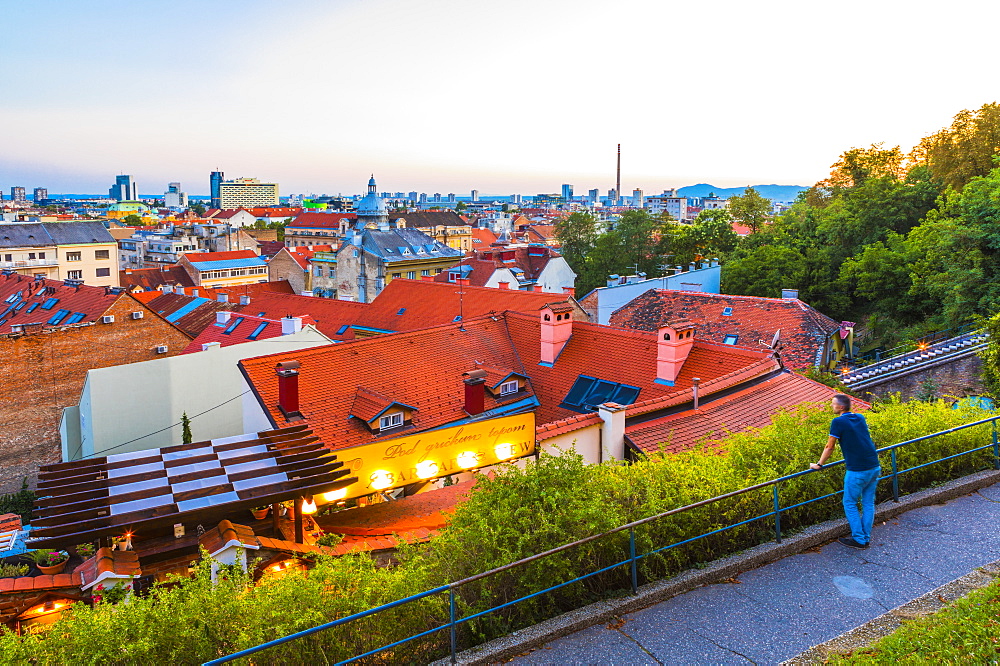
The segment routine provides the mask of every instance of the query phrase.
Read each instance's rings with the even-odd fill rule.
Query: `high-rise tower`
[[[224,173],[220,171],[213,171],[210,176],[210,208],[221,208],[221,185],[224,179]]]

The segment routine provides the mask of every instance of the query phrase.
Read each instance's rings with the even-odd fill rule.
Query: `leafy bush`
[[[26,576],[30,569],[30,565],[25,564],[21,565],[4,563],[0,563],[0,578],[13,578]]]
[[[255,586],[239,571],[212,586],[207,562],[201,562],[194,578],[177,581],[174,587],[155,586],[148,595],[114,607],[76,605],[45,634],[37,636],[0,635],[0,652],[16,663],[198,663],[453,582],[629,522],[805,469],[819,454],[827,438],[830,415],[825,409],[803,408],[777,415],[769,428],[728,437],[724,453],[711,446],[681,454],[656,454],[632,464],[587,465],[578,454],[544,455],[521,468],[510,464],[480,479],[465,503],[455,509],[450,526],[428,545],[401,547],[398,567],[379,567],[369,556],[319,557],[307,576],[289,568],[282,576],[269,574]],[[449,617],[446,591],[254,655],[253,664],[332,663],[443,625]],[[630,540],[626,531],[460,586],[455,594],[459,613],[465,617],[626,559]],[[460,625],[459,646],[464,648],[597,599],[621,594],[630,587],[627,564]],[[773,505],[770,487],[655,521],[634,530],[638,552],[644,553],[768,513]],[[670,548],[639,561],[640,583],[670,575],[775,538],[773,519],[767,518]],[[985,418],[988,414],[974,407],[951,409],[945,404],[890,400],[867,416],[875,441],[882,446]],[[896,453],[901,470],[989,442],[991,427],[986,424],[910,445]],[[991,452],[987,450],[900,475],[900,492],[908,492],[992,466]],[[807,474],[781,484],[779,493],[783,507],[840,490],[842,468]],[[369,661],[427,663],[447,652],[448,629],[428,635]],[[782,530],[793,530],[843,514],[838,496],[783,512]],[[890,483],[880,484],[879,500],[892,496]],[[889,456],[883,456],[883,474],[890,470]]]
[[[12,513],[20,515],[23,524],[29,524],[30,522],[36,496],[34,492],[28,488],[27,482],[27,478],[23,478],[22,485],[20,491],[10,494],[0,495],[0,514]]]

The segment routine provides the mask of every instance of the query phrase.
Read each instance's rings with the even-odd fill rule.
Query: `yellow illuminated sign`
[[[352,498],[483,467],[528,456],[535,452],[535,424],[533,412],[421,433],[406,437],[338,450],[336,454],[360,481],[342,490],[327,494],[326,502]]]

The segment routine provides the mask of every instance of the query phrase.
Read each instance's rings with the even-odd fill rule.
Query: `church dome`
[[[376,183],[373,174],[368,185],[368,192],[365,197],[360,200],[355,209],[358,216],[384,216],[388,213],[385,200],[378,195]]]

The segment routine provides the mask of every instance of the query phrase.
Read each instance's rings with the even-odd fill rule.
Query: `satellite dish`
[[[780,336],[781,330],[777,329],[772,339],[770,346],[772,349],[776,349],[780,340]]]

